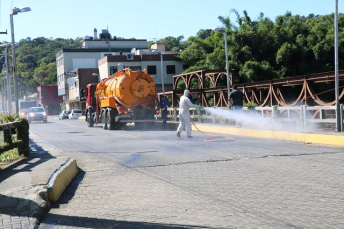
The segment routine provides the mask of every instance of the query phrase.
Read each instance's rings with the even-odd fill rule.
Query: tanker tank
[[[150,126],[154,124],[155,115],[158,111],[155,109],[156,95],[156,89],[154,79],[145,70],[141,71],[141,70],[134,71],[129,68],[127,68],[114,74],[107,78],[102,80],[96,85],[88,85],[86,90],[87,96],[86,120],[90,128],[95,123],[101,122],[104,129],[118,129],[123,127],[126,123],[133,122],[138,128],[142,127],[145,123],[149,123]],[[96,99],[91,99],[93,95]]]

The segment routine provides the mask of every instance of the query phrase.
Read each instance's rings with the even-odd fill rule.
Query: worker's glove
[[[200,106],[199,105],[199,109],[204,109],[204,107]]]
[[[161,111],[164,111],[165,109],[166,108],[161,108]]]

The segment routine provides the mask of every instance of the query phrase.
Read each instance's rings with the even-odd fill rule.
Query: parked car
[[[47,121],[47,114],[44,108],[42,107],[31,107],[28,109],[27,118],[29,123],[31,123],[33,121],[42,121],[46,123]]]
[[[62,110],[60,114],[59,115],[59,120],[66,119],[68,119],[69,118],[69,114],[72,112],[69,110]]]
[[[69,118],[70,119],[77,119],[83,115],[82,110],[78,109],[73,109],[69,115],[68,114]]]

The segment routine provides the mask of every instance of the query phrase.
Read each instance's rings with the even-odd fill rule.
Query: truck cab
[[[30,101],[20,101],[19,106],[19,116],[23,118],[26,118],[28,113],[29,108],[31,107],[35,107],[37,106],[36,101],[32,100]]]
[[[90,126],[91,128],[96,120],[95,116],[96,114],[96,99],[95,94],[96,88],[98,83],[91,83],[93,84],[88,84],[86,87],[85,93],[86,99],[86,108],[85,113],[84,111],[86,117],[85,120],[88,124],[89,128]]]

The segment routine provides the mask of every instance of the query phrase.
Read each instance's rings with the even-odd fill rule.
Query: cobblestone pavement
[[[106,156],[100,161],[96,156],[85,158],[76,154],[81,170],[58,204],[54,206],[41,224],[40,228],[344,228],[344,169],[343,165],[344,153],[332,152],[311,155],[271,156],[259,158],[246,158],[222,161],[216,161],[185,163],[164,166],[128,167],[112,163],[107,163]],[[90,163],[96,160],[100,163]]]

